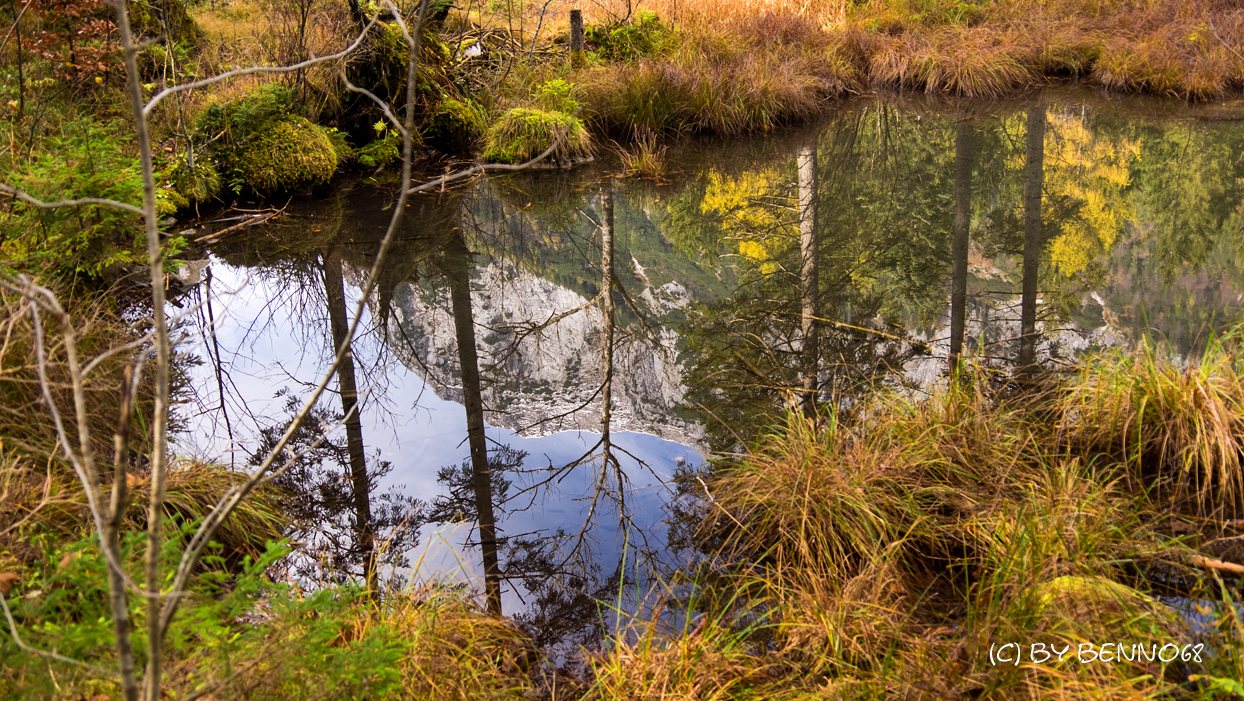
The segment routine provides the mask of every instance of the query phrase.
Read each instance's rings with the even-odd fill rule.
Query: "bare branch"
[[[7,46],[7,42],[20,22],[33,0],[26,0],[21,10],[17,15],[0,45],[0,52]]]
[[[229,71],[212,77],[166,88],[153,96],[141,110],[142,117],[147,118],[158,103],[170,95],[203,87],[231,78],[262,73],[282,73],[295,72],[322,63],[341,59],[353,52],[361,45],[369,32],[378,20],[379,11],[376,12],[354,42],[341,51],[327,56],[309,59],[296,64],[285,66],[259,66]],[[128,34],[128,25],[124,31]]]
[[[81,198],[46,202],[32,196],[25,192],[7,184],[0,183],[0,193],[39,208],[48,209],[76,206],[91,205],[101,205],[123,210],[140,215],[145,214],[143,209],[127,203],[104,198]]]
[[[398,132],[404,137],[407,133],[405,128],[392,112],[387,102],[382,100],[369,90],[356,86],[348,79],[344,65],[340,68],[339,75],[346,89],[352,92],[362,95],[377,104],[382,111],[385,117]]]

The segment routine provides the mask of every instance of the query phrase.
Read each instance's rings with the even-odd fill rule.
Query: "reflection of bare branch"
[[[509,343],[508,346],[500,356],[494,356],[494,365],[500,365],[519,353],[518,346],[530,336],[538,334],[568,318],[585,310],[597,303],[602,298],[603,292],[595,297],[574,308],[561,313],[551,313],[548,319],[538,323],[529,321],[493,326],[481,324],[484,328],[510,336],[516,328],[520,331]]]

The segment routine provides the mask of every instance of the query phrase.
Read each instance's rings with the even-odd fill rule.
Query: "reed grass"
[[[659,179],[667,174],[667,164],[665,156],[668,147],[660,144],[655,134],[650,132],[636,136],[633,147],[629,149],[619,147],[618,152],[624,175],[635,175],[650,178]]]
[[[1110,89],[1152,92],[1190,100],[1209,100],[1244,86],[1244,10],[1228,0],[1192,4],[1168,0],[1060,0],[1053,2],[1010,0],[994,3],[965,3],[936,0],[874,0],[862,3],[825,2],[799,3],[781,1],[753,3],[646,4],[678,28],[684,44],[665,62],[667,72],[699,74],[705,83],[715,82],[694,64],[702,36],[730,36],[753,53],[785,54],[794,45],[807,50],[813,65],[798,68],[821,81],[823,96],[834,97],[868,84],[973,97],[997,97],[1062,76],[1079,77]],[[601,113],[651,106],[642,100],[602,100]],[[599,3],[601,17],[621,16],[622,2]],[[724,95],[750,88],[752,81],[734,80]],[[686,86],[689,76],[667,76],[664,85]],[[770,75],[761,68],[754,83],[765,83]],[[712,120],[693,120],[707,129]],[[615,80],[626,80],[622,72],[609,76]]]
[[[761,45],[739,35],[701,35],[686,36],[682,48],[664,59],[642,59],[634,63],[601,65],[576,74],[573,79],[582,85],[589,120],[602,132],[629,135],[636,130],[665,134],[708,132],[730,135],[771,128],[777,125],[809,118],[823,110],[828,98],[844,94],[855,85],[853,69],[827,45]],[[784,28],[774,29],[780,37]]]
[[[1102,357],[1086,368],[1061,400],[1062,432],[1070,447],[1090,455],[1099,454],[1125,465],[1131,478],[1138,484],[1152,488],[1154,498],[1192,507],[1203,515],[1218,517],[1239,513],[1244,495],[1244,471],[1240,462],[1244,444],[1244,382],[1239,351],[1242,340],[1238,329],[1211,338],[1199,360],[1180,365],[1163,359],[1163,349],[1145,342],[1133,355],[1119,352]]]
[[[1202,359],[1182,367],[1148,348],[1098,359],[1059,389],[1021,403],[991,394],[980,384],[953,385],[920,402],[892,396],[876,397],[850,426],[792,417],[745,457],[720,464],[706,486],[715,507],[699,533],[703,542],[722,543],[717,555],[737,565],[722,586],[755,593],[779,614],[767,653],[756,653],[754,664],[781,664],[789,678],[825,678],[821,691],[839,698],[951,698],[966,695],[993,698],[1152,698],[1170,693],[1190,672],[1179,664],[1142,660],[1109,665],[1060,664],[1055,660],[1014,666],[989,664],[990,646],[1009,639],[1063,646],[1116,638],[1149,646],[1199,639],[1178,614],[1155,597],[1155,589],[1196,597],[1208,576],[1185,565],[1202,559],[1193,548],[1212,539],[1224,516],[1222,495],[1238,495],[1240,435],[1244,435],[1244,381],[1238,371],[1238,330],[1211,342]],[[1199,512],[1211,527],[1189,540],[1164,535],[1168,518]],[[1219,633],[1213,639],[1223,649],[1238,650],[1239,614],[1233,602],[1220,609]],[[1207,661],[1205,679],[1231,679],[1234,662]],[[758,694],[808,690],[788,681]]]

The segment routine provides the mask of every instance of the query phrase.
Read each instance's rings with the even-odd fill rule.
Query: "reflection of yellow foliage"
[[[1063,232],[1051,244],[1051,256],[1056,267],[1069,277],[1085,270],[1094,259],[1109,251],[1116,241],[1124,222],[1132,216],[1123,194],[1130,181],[1130,162],[1139,155],[1140,142],[1127,139],[1112,140],[1094,135],[1088,128],[1083,117],[1072,114],[1050,114],[1048,118],[1045,147],[1045,179],[1047,192],[1052,196],[1071,198],[1080,202],[1077,216],[1063,223]]]
[[[724,232],[728,236],[739,239],[739,252],[743,257],[760,264],[761,271],[767,274],[776,271],[778,265],[773,261],[774,253],[790,242],[790,223],[782,218],[785,202],[775,202],[774,198],[785,197],[782,176],[774,170],[747,171],[737,177],[730,177],[713,170],[707,174],[708,184],[701,207],[704,213],[714,212],[722,215]]]
[[[767,260],[769,257],[764,245],[754,240],[742,240],[739,245],[739,251],[742,255],[758,262]]]

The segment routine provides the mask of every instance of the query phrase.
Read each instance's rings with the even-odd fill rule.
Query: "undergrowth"
[[[246,513],[208,561],[173,639],[169,687],[219,698],[480,698],[667,699],[1224,698],[1240,675],[1244,636],[1239,607],[1239,566],[1225,559],[1238,535],[1239,421],[1244,420],[1237,331],[1219,337],[1200,361],[1181,366],[1155,347],[1100,357],[1074,373],[1020,390],[978,375],[921,399],[877,394],[841,424],[832,412],[814,420],[795,414],[743,454],[720,457],[706,474],[684,475],[697,525],[695,566],[674,576],[648,618],[618,628],[600,650],[583,652],[584,674],[555,671],[516,624],[480,613],[463,589],[390,587],[374,600],[343,584],[305,592],[280,583],[283,546],[256,547],[256,536],[275,534],[276,513]],[[72,497],[39,503],[41,467],[18,452],[0,458],[0,480],[6,499],[22,502],[22,523],[0,522],[6,540],[0,587],[28,641],[108,666],[111,640],[102,611],[102,561],[69,524],[85,518]],[[108,679],[31,658],[7,640],[0,689],[20,697],[59,687],[84,695],[112,692]],[[177,474],[215,475],[207,465],[174,470],[169,499],[175,522],[191,528],[215,487],[182,488]],[[1000,664],[1000,644],[1023,644],[1024,664]],[[1097,657],[1106,649],[1112,663],[1086,661],[1086,644]],[[56,514],[60,530],[39,525]],[[52,491],[71,495],[71,481]],[[45,534],[16,541],[12,533]]]

